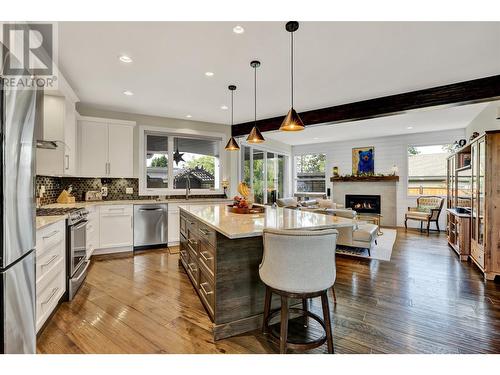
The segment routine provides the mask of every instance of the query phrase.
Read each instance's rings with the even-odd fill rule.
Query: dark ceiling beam
[[[408,111],[437,106],[447,107],[489,101],[500,99],[500,75],[488,77],[441,86],[361,101],[329,107],[301,112],[300,115],[306,127],[320,124],[349,122],[404,113]],[[282,116],[258,120],[257,125],[262,132],[278,130],[285,116],[285,111]],[[234,136],[242,136],[249,133],[254,125],[254,121],[234,125],[232,131]]]

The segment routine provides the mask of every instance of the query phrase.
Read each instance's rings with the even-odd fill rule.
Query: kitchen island
[[[182,265],[214,324],[213,329],[214,340],[232,336],[259,328],[262,323],[265,288],[259,277],[258,270],[262,258],[263,250],[262,232],[264,228],[293,230],[294,229],[322,229],[354,226],[354,222],[349,219],[310,212],[280,208],[267,207],[263,214],[237,214],[229,212],[226,204],[204,204],[198,205],[180,206],[180,264]],[[272,308],[280,306],[277,298],[273,303]]]

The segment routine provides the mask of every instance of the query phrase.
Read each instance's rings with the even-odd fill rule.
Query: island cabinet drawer
[[[195,258],[190,255],[189,256],[189,260],[188,258],[186,270],[188,275],[191,280],[191,281],[196,288],[198,287],[199,275],[199,268]]]
[[[180,245],[179,243],[180,251],[180,257],[186,266],[189,259],[189,255],[187,246],[187,242],[186,238],[182,235],[180,237]]]
[[[186,246],[188,251],[190,252],[190,256],[191,256],[196,259],[198,257],[199,251],[199,240],[197,239],[192,239],[188,238],[186,241],[187,246]]]
[[[180,217],[180,232],[183,236],[187,237],[187,219],[184,213],[181,212]]]
[[[198,225],[198,234],[201,239],[205,240],[211,245],[215,247],[216,245],[216,232],[212,229],[204,224],[200,223]]]
[[[210,278],[203,270],[200,270],[199,275],[199,281],[198,290],[202,301],[209,311],[212,318],[214,318],[215,302],[215,290],[214,285]]]
[[[200,267],[204,267],[208,272],[212,278],[214,277],[215,267],[215,249],[211,245],[206,242],[202,240],[199,247],[199,258]]]
[[[198,228],[198,224],[196,220],[192,217],[190,215],[184,214],[185,224],[185,228],[186,236],[188,239],[197,237]]]

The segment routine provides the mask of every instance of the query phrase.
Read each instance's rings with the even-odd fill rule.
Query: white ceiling
[[[257,57],[263,63],[258,72],[258,119],[285,114],[289,106],[289,35],[284,29],[284,22],[61,22],[59,26],[59,59],[61,69],[82,102],[107,109],[183,119],[190,113],[193,120],[221,123],[229,122],[229,111],[219,109],[222,104],[230,105],[227,84],[235,84],[239,87],[235,94],[235,123],[253,120],[253,72],[248,63]],[[456,23],[400,22],[302,22],[295,36],[296,57],[295,108],[300,111],[323,107],[493,75],[500,74],[500,22],[481,23],[473,22]],[[117,57],[124,52],[135,60],[129,65],[120,62]],[[237,35],[231,31],[237,23],[245,27],[245,33]],[[132,90],[135,95],[130,97],[123,95],[123,90]],[[207,70],[216,74],[209,78],[204,75]]]
[[[395,135],[437,131],[465,128],[489,103],[474,104],[442,109],[428,109],[410,112],[403,114],[353,122],[308,127],[302,132],[272,132],[264,133],[265,138],[272,139],[291,145],[298,145],[328,142],[343,141],[352,139],[371,138]]]

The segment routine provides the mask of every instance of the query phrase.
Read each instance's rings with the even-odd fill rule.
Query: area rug
[[[379,260],[386,261],[390,261],[391,257],[397,234],[397,231],[393,229],[382,228],[383,234],[377,237],[377,244],[371,250],[371,256],[368,255],[368,250],[363,248],[351,247],[346,246],[342,245],[337,245],[336,253],[341,255],[345,255]]]

